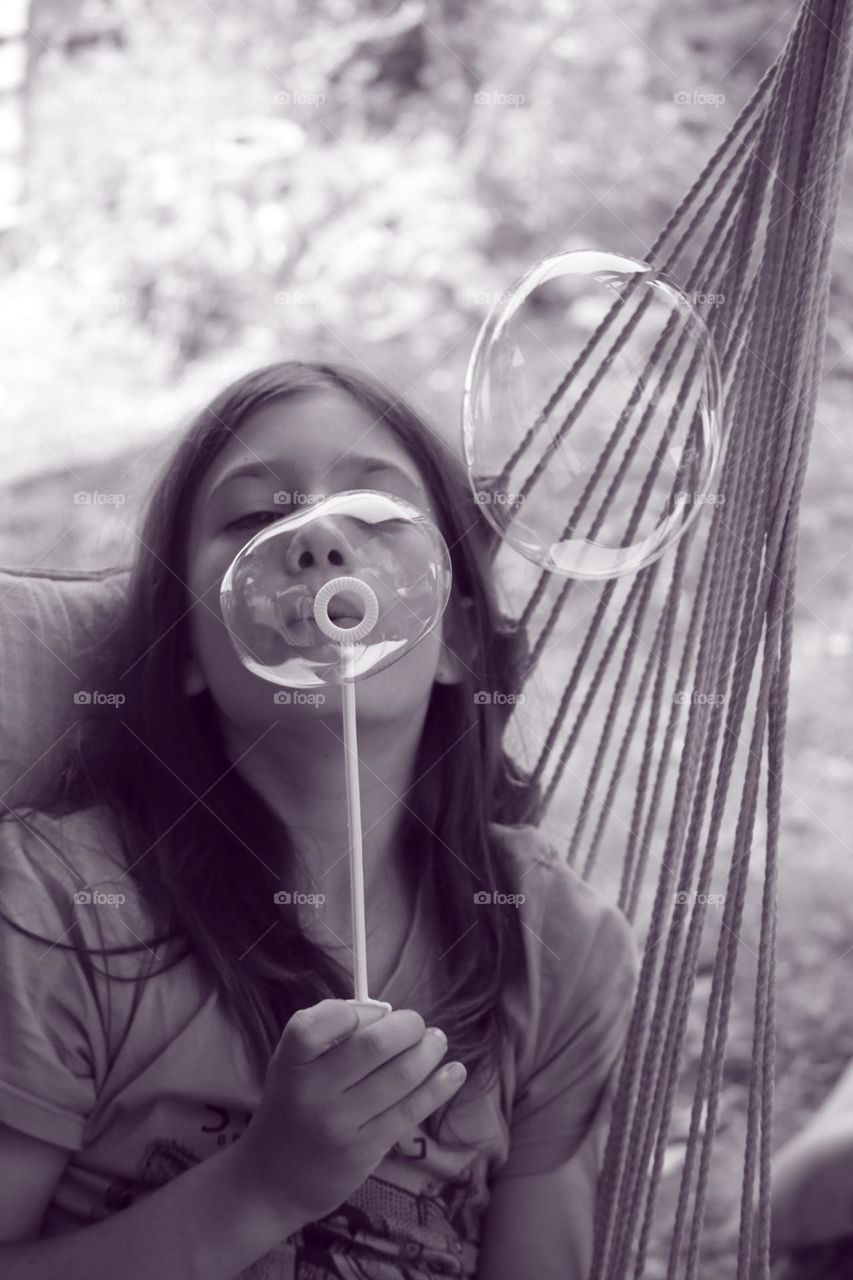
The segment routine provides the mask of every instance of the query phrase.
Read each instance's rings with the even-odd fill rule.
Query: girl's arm
[[[271,1207],[253,1190],[250,1171],[244,1167],[239,1141],[103,1221],[51,1238],[20,1242],[17,1226],[1,1206],[0,1274],[7,1280],[87,1280],[153,1280],[230,1280],[305,1224],[284,1207]],[[20,1163],[22,1141],[35,1145],[28,1162],[33,1174],[27,1180],[31,1199],[41,1203],[19,1206],[30,1226],[42,1217],[46,1198],[35,1189],[39,1172],[52,1181],[59,1164],[43,1157],[38,1148],[58,1149],[0,1126],[0,1167],[13,1149]]]
[[[518,1276],[535,1275],[540,1280],[588,1280],[592,1257],[595,1194],[601,1151],[601,1135],[591,1132],[570,1160],[551,1171],[496,1179],[484,1218],[476,1280],[517,1280]]]

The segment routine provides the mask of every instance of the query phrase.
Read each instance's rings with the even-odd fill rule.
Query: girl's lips
[[[314,619],[310,617],[291,621],[283,630],[283,637],[287,643],[303,648],[328,643],[330,638],[321,630]],[[357,626],[361,619],[346,615],[340,615],[332,620],[335,625],[350,628]]]
[[[319,642],[322,636],[315,622],[311,617],[302,619],[294,619],[285,626],[282,633],[286,642],[300,647],[313,646]]]

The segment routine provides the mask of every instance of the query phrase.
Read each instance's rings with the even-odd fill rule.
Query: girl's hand
[[[271,1059],[260,1104],[232,1151],[259,1201],[310,1222],[332,1211],[374,1171],[392,1146],[453,1095],[465,1079],[464,1067],[457,1080],[437,1068],[446,1050],[446,1040],[431,1027],[428,1031],[421,1016],[410,1008],[387,1013],[382,1008],[354,1004],[341,999],[327,999],[295,1013],[286,1026]]]

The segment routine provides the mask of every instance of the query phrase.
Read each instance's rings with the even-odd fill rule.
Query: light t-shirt
[[[512,989],[503,1002],[521,1047],[504,1054],[497,1083],[483,1096],[478,1081],[465,1081],[450,1112],[453,1137],[438,1145],[419,1126],[394,1146],[372,1175],[333,1212],[288,1238],[241,1273],[245,1280],[321,1280],[356,1275],[374,1280],[475,1275],[482,1217],[496,1179],[552,1170],[572,1156],[585,1138],[604,1129],[637,979],[637,947],[624,914],[566,865],[535,828],[491,826],[516,863],[524,902],[519,903],[530,977],[523,995]],[[45,1216],[42,1236],[60,1234],[111,1215],[238,1139],[263,1092],[236,1028],[193,955],[146,981],[109,981],[80,962],[75,953],[24,937],[0,918],[0,1121],[68,1150],[69,1159]],[[0,819],[0,910],[31,931],[65,942],[74,915],[89,946],[117,945],[152,939],[157,932],[126,875],[105,810],[96,807],[58,820],[30,811]],[[417,895],[413,925],[394,971],[377,997],[428,1014],[431,941],[421,894]],[[143,952],[95,961],[95,968],[128,978],[161,967],[166,955]]]

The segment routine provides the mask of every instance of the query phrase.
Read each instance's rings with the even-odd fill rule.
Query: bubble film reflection
[[[722,451],[720,374],[714,345],[697,303],[651,266],[613,253],[583,249],[539,261],[497,300],[478,335],[467,370],[462,413],[463,451],[474,496],[500,537],[533,563],[568,577],[606,579],[637,571],[652,563],[679,539],[702,509],[725,501],[713,488]]]

